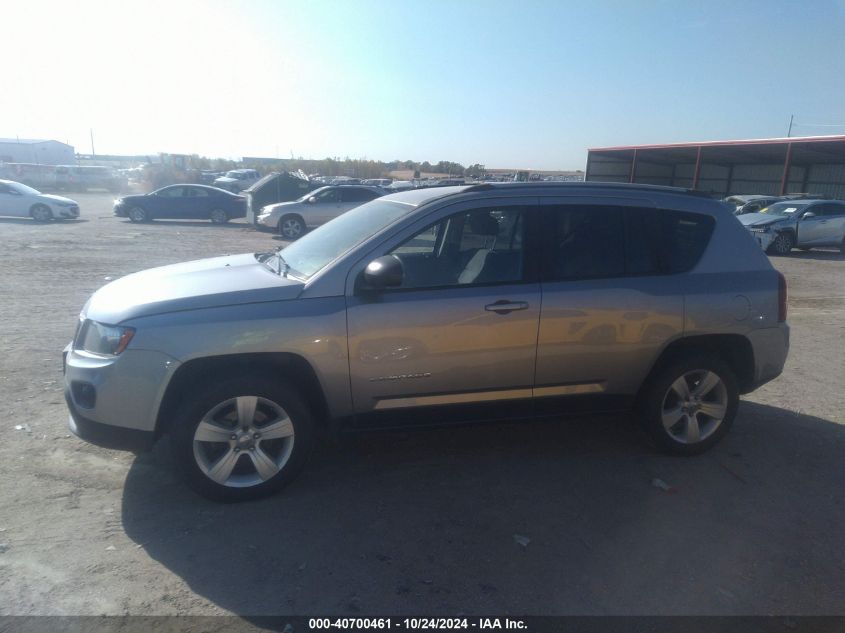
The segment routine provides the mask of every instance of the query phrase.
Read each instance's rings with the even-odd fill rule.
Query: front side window
[[[316,198],[317,203],[334,203],[340,201],[340,192],[336,189],[328,189],[317,193],[313,196]]]
[[[452,215],[428,227],[390,252],[403,263],[404,278],[401,289],[443,287],[476,284],[515,283],[523,279],[523,251],[524,209],[519,207],[477,209]]]
[[[171,187],[165,189],[159,190],[157,193],[158,196],[172,198],[178,197],[182,197],[183,193],[183,187]]]

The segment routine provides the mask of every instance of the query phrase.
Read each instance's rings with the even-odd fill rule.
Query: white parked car
[[[225,175],[215,179],[213,183],[214,186],[235,193],[246,190],[261,179],[261,177],[257,170],[251,169],[237,169],[227,172]]]
[[[383,195],[383,191],[374,187],[355,185],[341,185],[318,188],[295,201],[264,206],[256,219],[259,226],[277,230],[282,237],[291,240],[301,237],[308,228],[319,226],[366,202],[370,201]]]
[[[44,194],[33,188],[18,182],[6,180],[0,180],[0,216],[31,217],[37,221],[45,222],[54,219],[71,219],[79,217],[79,206],[77,202],[65,197],[48,194]]]

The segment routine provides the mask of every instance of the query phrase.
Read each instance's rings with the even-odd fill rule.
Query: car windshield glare
[[[383,200],[375,200],[349,211],[309,233],[287,247],[281,253],[295,276],[309,278],[336,259],[412,210],[414,206]]]

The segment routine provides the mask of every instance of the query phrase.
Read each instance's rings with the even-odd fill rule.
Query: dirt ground
[[[78,312],[90,294],[110,279],[148,267],[219,254],[269,249],[279,243],[237,221],[221,228],[208,223],[163,221],[139,226],[111,216],[111,196],[81,193],[82,220],[40,226],[28,220],[0,220],[0,614],[486,614],[845,614],[845,388],[845,257],[833,252],[799,253],[773,261],[789,278],[792,350],[784,376],[744,399],[733,433],[708,454],[693,458],[667,458],[650,449],[626,417],[506,424],[481,428],[366,435],[337,446],[320,446],[303,475],[279,496],[250,504],[218,505],[195,496],[174,477],[164,445],[142,456],[99,449],[69,435],[61,381],[61,350],[72,336]],[[652,486],[654,477],[669,483],[670,493]]]

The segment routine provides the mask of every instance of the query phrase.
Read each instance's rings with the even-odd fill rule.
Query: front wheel
[[[221,209],[215,209],[210,212],[210,219],[212,223],[219,224],[225,224],[229,219],[228,215],[226,211]]]
[[[138,223],[146,222],[149,218],[147,212],[143,208],[139,207],[134,207],[129,210],[128,215],[131,222]]]
[[[292,480],[305,464],[314,439],[312,418],[308,407],[296,391],[286,384],[264,378],[256,374],[212,381],[188,396],[176,415],[171,439],[175,460],[191,487],[206,498],[222,501],[240,501],[262,497],[276,492]]]
[[[641,398],[640,417],[646,431],[660,448],[666,453],[686,455],[701,453],[713,446],[729,431],[736,414],[739,401],[739,394],[735,376],[730,368],[717,358],[696,355],[673,363],[659,371],[645,388]]]
[[[290,240],[298,239],[305,231],[305,223],[299,216],[285,216],[280,219],[278,224],[279,234],[283,237]]]
[[[791,232],[785,232],[778,234],[767,250],[767,253],[782,256],[790,255],[789,254],[795,245],[795,239]]]
[[[35,221],[40,222],[47,222],[53,218],[52,212],[48,206],[41,204],[39,204],[34,206],[31,210],[31,215]]]

